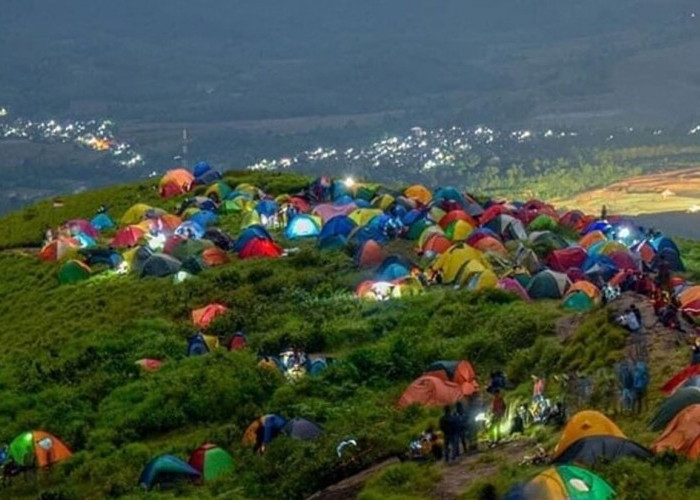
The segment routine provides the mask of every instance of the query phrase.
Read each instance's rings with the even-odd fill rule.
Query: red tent
[[[514,213],[509,208],[501,204],[496,204],[498,205],[493,205],[486,209],[483,214],[479,217],[479,221],[482,226],[487,223],[491,220],[499,215],[504,214],[511,215]]]
[[[588,256],[587,252],[582,247],[570,247],[559,250],[555,250],[550,253],[547,259],[548,267],[552,270],[558,272],[565,272],[572,268],[580,268],[583,264]]]
[[[253,238],[248,242],[238,254],[241,259],[260,257],[276,258],[281,256],[283,251],[282,248],[273,241],[268,239],[258,238]]]
[[[201,308],[193,310],[191,314],[194,325],[205,330],[215,318],[228,312],[230,310],[225,306],[217,303],[213,303]]]
[[[168,182],[160,187],[159,191],[162,198],[170,198],[178,196],[186,192],[182,187],[175,182]]]
[[[364,268],[369,268],[379,266],[382,262],[384,258],[384,253],[382,247],[374,240],[369,239],[363,244],[358,255],[358,266]]]
[[[456,383],[442,380],[436,376],[423,375],[410,384],[397,403],[400,408],[404,408],[413,404],[417,404],[425,406],[445,406],[454,404],[463,397],[462,387]]]
[[[662,391],[668,395],[672,394],[679,387],[684,383],[691,377],[700,374],[700,365],[689,365],[677,373],[666,382],[662,387]]]
[[[90,221],[83,219],[75,219],[65,223],[63,226],[75,232],[79,232],[84,234],[93,238],[99,237],[99,231],[94,227]]]
[[[612,260],[615,265],[621,270],[639,270],[639,266],[629,252],[621,251],[614,251],[609,254],[608,258]]]
[[[111,246],[118,247],[131,247],[136,246],[145,233],[144,230],[136,226],[128,226],[119,230],[111,241]]]
[[[437,254],[442,254],[448,250],[453,244],[451,241],[444,236],[440,234],[433,234],[427,239],[422,248],[423,252],[431,251]]]
[[[452,210],[442,217],[439,222],[439,224],[444,230],[451,223],[457,220],[462,220],[468,222],[471,226],[476,227],[478,226],[477,222],[468,214],[462,210]]]
[[[162,366],[163,362],[159,360],[155,359],[147,358],[136,361],[137,366],[138,365],[146,371],[150,371],[149,372],[158,370]]]
[[[221,249],[217,247],[211,247],[204,250],[201,255],[203,261],[207,266],[212,267],[226,264],[230,262],[229,256],[226,252]]]

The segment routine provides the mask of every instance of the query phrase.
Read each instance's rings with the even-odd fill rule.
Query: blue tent
[[[339,206],[347,205],[354,202],[355,201],[351,196],[346,194],[334,199],[334,200],[333,204]]]
[[[182,460],[172,455],[161,455],[149,462],[143,470],[138,481],[140,486],[144,488],[149,489],[156,485],[167,486],[179,481],[188,480],[195,480],[201,477],[201,473]]]
[[[206,354],[209,352],[209,348],[204,338],[200,332],[196,334],[191,336],[187,338],[188,343],[187,354],[189,356],[197,356]]]
[[[210,198],[202,196],[197,196],[190,200],[192,201],[188,204],[201,210],[206,210],[214,212],[218,210],[216,203]]]
[[[388,257],[383,261],[378,270],[379,279],[385,281],[391,281],[409,276],[412,265],[410,261],[398,256],[393,255]]]
[[[369,226],[365,226],[356,229],[350,234],[349,239],[357,244],[361,244],[368,240],[372,239],[376,241],[381,244],[387,243],[388,239],[386,235],[382,231],[375,227]]]
[[[238,197],[244,197],[244,198],[252,200],[253,196],[248,192],[242,191],[236,191],[234,190],[229,193],[226,197],[226,199],[234,199]]]
[[[270,443],[284,428],[287,423],[287,420],[280,416],[275,414],[269,414],[262,417],[263,436],[262,443],[266,444]]]
[[[325,238],[331,236],[336,236],[338,235],[347,237],[356,227],[355,222],[346,215],[337,215],[327,220],[320,232],[320,238]]]
[[[255,210],[261,215],[270,216],[274,215],[277,211],[278,207],[276,202],[268,199],[269,200],[262,200],[256,205]]]
[[[326,369],[328,365],[325,359],[318,358],[311,361],[308,371],[308,374],[312,376],[318,375],[322,371]]]
[[[110,216],[105,213],[101,213],[97,215],[90,221],[93,227],[100,231],[116,227],[115,223],[110,217]]]
[[[614,227],[605,220],[598,220],[590,223],[580,234],[585,235],[594,231],[600,231],[607,235]]]
[[[196,178],[202,177],[203,175],[212,170],[212,168],[208,163],[204,161],[200,161],[194,166],[193,171],[193,176]]]
[[[184,222],[176,228],[175,233],[176,235],[195,239],[200,239],[204,236],[205,232],[204,227],[197,222],[192,220],[189,220]]]
[[[221,173],[213,169],[209,169],[201,175],[195,177],[195,183],[199,185],[206,185],[222,179]]]
[[[189,217],[189,221],[197,224],[203,228],[213,225],[218,221],[218,217],[216,213],[212,211],[208,210],[200,210],[194,214]]]
[[[409,226],[422,219],[426,219],[427,213],[423,210],[414,209],[406,213],[401,219],[403,224]]]
[[[354,202],[358,208],[374,208],[371,203],[370,201],[362,199],[355,199]]]
[[[262,226],[258,225],[253,225],[248,227],[239,235],[234,244],[232,250],[237,253],[241,251],[247,244],[251,240],[255,238],[265,239],[270,240],[272,239],[270,235],[266,229]]]
[[[659,259],[666,259],[669,263],[672,270],[677,271],[685,271],[685,268],[680,255],[681,255],[679,250],[675,243],[670,238],[660,235],[652,239],[650,243],[657,253]]]
[[[327,250],[337,250],[341,249],[345,247],[347,243],[347,238],[342,235],[329,235],[327,236],[320,236],[317,244],[320,249]]]
[[[305,214],[299,214],[289,221],[285,230],[285,237],[288,239],[295,239],[307,237],[315,237],[319,235],[321,231],[317,221],[309,215]]]
[[[445,200],[450,201],[457,201],[460,205],[464,205],[464,201],[463,197],[456,188],[450,186],[446,186],[439,189],[434,193],[433,200],[434,202],[438,203]]]
[[[582,270],[586,276],[602,276],[606,281],[612,278],[618,271],[616,264],[607,256],[599,254],[594,254],[587,257],[582,266]]]
[[[96,247],[96,242],[93,238],[88,235],[84,233],[80,232],[73,236],[79,243],[81,248],[92,248]]]
[[[347,196],[352,202],[352,193],[349,187],[342,181],[337,180],[333,182],[331,189],[331,195],[333,200],[337,202],[338,199],[342,198]],[[340,202],[336,204],[341,204]]]

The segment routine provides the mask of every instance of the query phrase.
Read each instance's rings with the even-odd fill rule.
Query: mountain
[[[315,240],[285,240],[278,229],[271,236],[294,252],[280,259],[233,259],[229,264],[211,268],[177,285],[171,278],[139,278],[136,273],[117,274],[96,263],[93,278],[73,284],[58,284],[62,262],[41,262],[36,253],[45,229],[75,218],[90,218],[103,203],[118,222],[132,204],[145,203],[173,213],[185,197],[161,200],[153,180],[63,197],[61,206],[48,200],[0,218],[0,291],[3,325],[0,340],[0,442],[8,442],[24,431],[43,430],[63,439],[75,456],[49,470],[12,478],[1,494],[13,499],[186,498],[303,498],[389,456],[404,454],[411,440],[436,422],[441,410],[422,408],[397,409],[396,403],[406,386],[436,360],[469,359],[484,389],[493,370],[504,369],[513,388],[505,394],[509,402],[529,397],[532,374],[548,376],[547,394],[552,398],[567,397],[564,374],[590,374],[596,389],[586,404],[606,412],[618,395],[609,391],[612,366],[627,354],[627,334],[608,320],[637,298],[629,294],[607,307],[584,314],[570,314],[555,300],[527,302],[500,290],[456,290],[451,286],[434,286],[422,293],[384,301],[360,301],[352,293],[363,280],[376,278],[375,270],[359,269],[350,250],[318,250]],[[137,483],[142,469],[154,456],[166,453],[184,458],[205,442],[213,442],[233,455],[234,468],[218,480],[143,493]],[[661,491],[669,498],[691,497],[699,492],[697,482],[687,480],[696,464],[662,457],[649,462],[624,461],[595,468],[625,498],[647,490],[653,498]],[[684,364],[687,352],[673,345],[671,332],[657,325],[652,328],[650,406],[643,416],[616,415],[615,420],[630,437],[647,445],[658,436],[647,431],[644,422],[659,400],[662,380]],[[398,464],[370,480],[361,498],[402,494],[402,498],[431,498],[445,471],[440,465]],[[313,420],[322,426],[324,436],[312,442],[279,436],[261,456],[240,444],[245,430],[255,418],[270,413]],[[521,458],[508,446],[480,454],[475,480],[461,478],[470,499],[491,480],[499,493],[543,468],[514,466]],[[228,340],[234,332],[245,331],[249,348],[230,352],[222,346],[202,356],[187,356],[188,336],[195,332],[191,311],[211,303],[225,304],[229,312],[215,319],[206,332]],[[292,380],[258,362],[258,354],[276,354],[290,346],[334,361],[318,374]],[[298,192],[308,186],[309,178],[279,173],[227,172],[223,180],[243,193],[255,185],[273,196]],[[681,247],[690,279],[700,276],[698,243],[687,242]],[[410,240],[394,239],[385,251],[423,265]],[[242,213],[221,214],[217,224],[225,231],[240,236]],[[539,426],[532,436],[549,447],[557,440],[558,430]],[[134,363],[146,357],[164,361],[158,371],[145,371]],[[357,442],[339,453],[338,442],[350,439]],[[654,314],[647,304],[643,314]]]

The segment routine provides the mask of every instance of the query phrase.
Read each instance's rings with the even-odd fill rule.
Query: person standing
[[[456,460],[459,453],[459,438],[457,421],[449,406],[444,406],[444,413],[440,420],[439,425],[444,437],[444,459],[445,463]]]
[[[492,420],[493,436],[493,445],[497,444],[500,440],[500,429],[501,423],[506,412],[506,405],[499,389],[495,389],[493,396],[491,410],[493,418]]]

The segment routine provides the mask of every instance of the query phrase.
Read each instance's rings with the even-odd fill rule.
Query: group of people
[[[474,412],[465,410],[464,405],[459,401],[455,406],[454,410],[449,406],[444,407],[444,413],[439,422],[439,428],[443,436],[443,447],[442,454],[446,463],[457,460],[461,453],[466,454],[477,449],[477,430]]]
[[[637,360],[636,364],[631,360],[628,359],[619,364],[618,374],[620,389],[620,408],[622,412],[640,414],[646,405],[646,399],[649,380],[648,368],[645,362]]]

